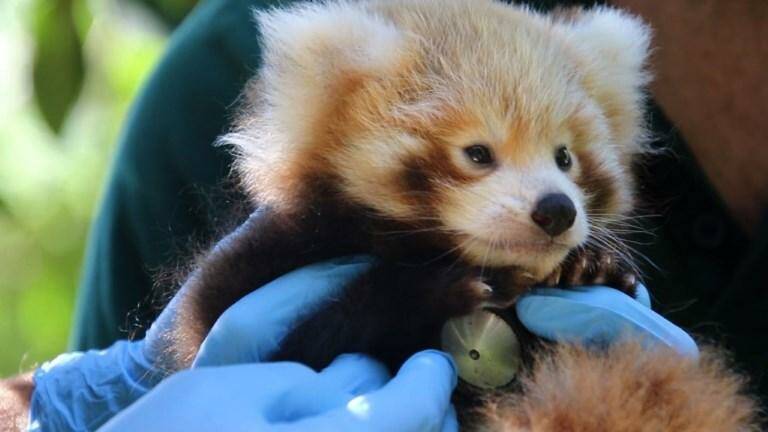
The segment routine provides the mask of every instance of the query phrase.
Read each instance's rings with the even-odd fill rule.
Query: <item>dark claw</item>
[[[602,251],[596,251],[588,249],[582,249],[569,256],[559,270],[550,275],[546,282],[550,285],[556,285],[567,286],[600,285],[611,286],[633,296],[635,286],[637,282],[637,277],[628,265],[615,255]]]

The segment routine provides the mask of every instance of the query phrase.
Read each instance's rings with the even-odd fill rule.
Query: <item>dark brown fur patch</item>
[[[450,155],[446,149],[449,147],[449,144],[434,139],[430,144],[428,156],[429,167],[434,176],[455,185],[464,184],[468,184],[475,180],[475,177],[469,175],[454,164]]]
[[[439,191],[442,183],[456,186],[468,184],[476,179],[467,174],[453,163],[450,156],[446,150],[448,144],[440,141],[440,139],[421,134],[423,139],[428,140],[428,149],[425,155],[412,156],[403,162],[403,168],[397,174],[401,180],[408,202],[432,215],[440,202]]]
[[[613,183],[618,180],[602,168],[600,166],[595,157],[591,152],[585,151],[578,151],[577,156],[581,169],[580,175],[576,182],[582,189],[587,196],[587,209],[589,214],[604,214],[611,213],[616,204],[617,196],[617,191]]]

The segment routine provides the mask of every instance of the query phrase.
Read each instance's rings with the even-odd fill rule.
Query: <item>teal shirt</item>
[[[225,130],[242,87],[259,63],[258,35],[252,20],[251,7],[266,7],[277,2],[249,0],[209,0],[201,4],[172,36],[168,50],[132,109],[116,155],[106,193],[90,236],[71,343],[73,349],[104,347],[136,330],[135,337],[143,336],[133,321],[152,321],[151,294],[155,272],[182,262],[196,247],[189,239],[208,239],[215,237],[211,228],[227,217],[216,213],[227,208],[227,202],[219,202],[221,186],[230,169],[231,158],[224,149],[211,146],[217,136]],[[646,265],[646,281],[654,296],[654,308],[688,330],[731,348],[739,365],[748,371],[764,396],[768,388],[762,376],[768,357],[768,223],[764,224],[755,239],[750,243],[730,217],[682,142],[658,109],[653,109],[653,128],[661,138],[656,144],[670,150],[639,167],[644,207],[659,216],[643,221],[656,235],[643,237],[637,248],[661,269]]]
[[[213,147],[212,143],[225,129],[234,103],[247,79],[252,75],[259,61],[259,45],[250,7],[267,3],[250,0],[211,0],[200,4],[172,36],[166,53],[133,106],[119,144],[104,198],[90,234],[81,285],[79,289],[71,348],[78,349],[106,346],[136,327],[131,319],[143,320],[146,316],[154,274],[175,264],[180,255],[188,257],[193,246],[188,239],[209,237],[206,229],[217,215],[211,213],[210,198],[217,195],[222,180],[228,175],[231,159],[225,149]]]

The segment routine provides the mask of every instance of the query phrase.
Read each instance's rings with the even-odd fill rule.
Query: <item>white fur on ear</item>
[[[292,66],[327,73],[332,72],[336,68],[354,68],[360,70],[374,71],[387,68],[395,63],[404,41],[402,33],[391,24],[367,12],[359,5],[343,1],[323,3],[306,3],[286,9],[275,9],[267,11],[255,11],[255,17],[261,31],[266,63],[290,62]]]
[[[220,138],[219,145],[231,145],[239,156],[238,168],[248,190],[262,202],[280,206],[282,202],[294,202],[289,198],[301,186],[291,183],[298,176],[287,169],[303,164],[289,160],[302,159],[302,149],[323,134],[319,130],[327,123],[327,115],[353,91],[368,80],[392,75],[405,64],[412,47],[410,35],[401,31],[390,22],[367,11],[364,3],[344,0],[331,0],[324,2],[303,2],[292,7],[254,12],[261,33],[262,63],[258,75],[247,94],[248,102],[241,121],[234,130]]]
[[[267,99],[273,107],[286,106],[286,111],[278,109],[275,114],[299,118],[283,123],[306,127],[307,120],[311,120],[312,115],[324,111],[317,106],[328,103],[342,88],[346,78],[356,79],[386,75],[401,63],[406,44],[406,37],[394,25],[369,13],[358,3],[340,1],[315,3],[304,3],[291,8],[256,12],[256,19],[262,34],[263,58],[262,79],[269,86],[265,89]]]
[[[651,30],[641,19],[617,9],[607,8],[597,8],[583,13],[574,21],[570,25],[570,37],[579,46],[588,51],[593,59],[595,68],[599,68],[606,75],[622,81],[626,84],[636,87],[645,85],[649,78],[648,73],[644,70],[648,58],[651,35]]]
[[[644,150],[643,144],[645,140],[642,124],[643,105],[645,100],[645,89],[651,78],[650,72],[646,69],[651,38],[651,28],[639,18],[614,8],[601,7],[580,12],[570,22],[562,23],[565,37],[576,51],[580,53],[578,60],[584,73],[584,85],[602,107],[612,126],[615,141],[624,149],[632,153]]]
[[[401,65],[408,46],[406,34],[389,22],[366,11],[362,3],[341,0],[315,3],[305,2],[290,8],[256,12],[255,16],[262,34],[263,64],[260,73],[266,114],[277,120],[271,123],[286,127],[287,140],[295,145],[310,135],[313,124],[352,88],[366,79],[390,75]]]

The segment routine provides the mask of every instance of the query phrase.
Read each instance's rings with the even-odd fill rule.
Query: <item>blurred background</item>
[[[0,5],[0,345],[0,377],[26,370],[66,349],[74,300],[88,228],[100,196],[112,153],[131,101],[162,52],[170,32],[194,6],[197,0],[1,0]]]

